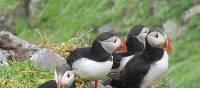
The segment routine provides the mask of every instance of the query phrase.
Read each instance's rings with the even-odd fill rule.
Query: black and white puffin
[[[145,49],[141,52],[138,53],[130,59],[120,73],[120,79],[118,80],[123,86],[123,88],[144,88],[148,86],[151,83],[158,78],[167,71],[168,67],[168,55],[165,49],[170,47],[170,42],[169,42],[167,37],[166,34],[161,31],[154,31],[156,30],[152,31],[147,34],[146,41]],[[122,86],[112,85],[113,86],[117,88],[121,88]]]
[[[109,32],[105,32],[101,34],[94,40],[94,41],[91,47],[83,48],[78,48],[73,51],[69,56],[67,60],[68,64],[72,67],[73,72],[77,75],[86,80],[96,80],[105,79],[105,78],[111,70],[113,64],[113,60],[112,53],[114,52],[122,46],[123,48],[125,45],[120,38],[116,36]],[[95,87],[97,87],[97,83],[95,83]]]
[[[126,44],[127,46],[127,52],[117,53],[113,53],[114,63],[111,71],[108,76],[110,77],[110,79],[102,80],[100,80],[100,85],[105,87],[110,86],[113,84],[117,84],[119,87],[120,83],[117,81],[111,79],[119,79],[119,76],[120,72],[124,67],[129,60],[137,53],[143,50],[144,50],[145,45],[145,41],[147,33],[149,32],[149,28],[143,25],[134,25],[136,26],[132,27],[130,31],[128,32]]]
[[[144,50],[145,44],[145,40],[146,36],[149,31],[149,28],[144,26],[145,25],[136,25],[128,32],[126,44],[127,46],[127,52],[123,53],[115,53],[113,54],[114,62],[112,69],[111,74],[119,73],[124,67],[129,60],[137,53],[143,50]]]
[[[75,88],[74,75],[73,71],[71,71],[70,67],[66,64],[62,64],[64,65],[57,66],[55,72],[55,80],[50,80],[38,86],[38,88]]]

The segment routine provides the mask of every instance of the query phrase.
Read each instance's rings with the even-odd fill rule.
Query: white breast
[[[130,55],[132,56],[123,57],[120,62],[120,66],[118,68],[114,69],[112,69],[111,73],[117,73],[121,71],[125,66],[126,64],[134,55]]]
[[[153,64],[151,66],[148,72],[145,76],[142,83],[141,88],[145,88],[146,87],[151,83],[157,79],[163,74],[167,71],[168,67],[168,55],[166,51],[165,51],[163,56],[162,59],[161,59]]]
[[[104,62],[97,62],[93,60],[91,60],[87,58],[82,58],[73,63],[72,67],[75,74],[79,75],[82,78],[88,80],[95,80],[104,79],[111,70],[113,64],[113,60],[111,60]]]

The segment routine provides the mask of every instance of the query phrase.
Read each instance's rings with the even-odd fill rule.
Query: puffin
[[[133,26],[129,32],[128,31],[126,43],[127,48],[126,52],[114,53],[113,54],[114,61],[111,72],[108,75],[109,79],[104,80],[100,80],[100,84],[98,84],[106,88],[108,87],[106,86],[112,86],[111,83],[114,84],[118,84],[119,87],[120,83],[118,81],[112,80],[115,79],[119,79],[119,76],[120,72],[124,67],[129,60],[137,53],[143,50],[144,50],[145,46],[145,42],[146,42],[145,40],[146,36],[149,31],[149,28],[141,24]],[[93,83],[92,81],[91,83]]]
[[[167,50],[169,50],[171,44],[169,41],[169,39],[165,32],[164,32],[161,30],[151,30],[147,35],[145,41],[146,41],[145,48],[144,50],[136,54],[130,59],[122,70],[121,70],[119,79],[118,80],[113,80],[111,80],[115,82],[115,84],[112,84],[112,81],[111,83],[113,87],[118,88],[145,88],[151,83],[157,79],[162,75],[167,72],[168,66],[168,55],[166,51]],[[119,83],[116,84],[116,81]]]
[[[73,72],[80,77],[85,80],[95,80],[95,88],[98,88],[98,81],[96,80],[104,79],[106,78],[109,72],[110,72],[113,65],[113,58],[112,53],[118,50],[122,50],[125,49],[126,48],[126,44],[123,41],[123,40],[113,34],[114,33],[109,32],[105,32],[97,36],[97,37],[93,42],[91,47],[82,48],[78,48],[71,52],[68,58],[67,57],[67,62],[71,67]],[[123,49],[119,49],[122,48],[124,48]]]
[[[114,78],[118,77],[116,76],[124,67],[129,60],[137,53],[143,50],[144,50],[145,46],[145,40],[146,36],[149,31],[149,28],[143,25],[135,25],[135,26],[131,28],[131,29],[128,33],[126,43],[127,48],[127,52],[119,53],[115,53],[113,54],[114,62],[112,69],[112,70],[109,74],[109,75],[111,78],[116,77]]]
[[[38,88],[76,88],[75,85],[74,76],[75,74],[71,70],[70,66],[66,64],[64,64],[56,66],[56,69],[54,75],[55,73],[55,80],[50,80],[38,86]]]

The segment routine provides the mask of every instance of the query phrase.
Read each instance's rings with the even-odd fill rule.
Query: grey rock
[[[187,26],[185,25],[184,25],[176,24],[178,23],[174,20],[167,20],[163,25],[163,27],[166,31],[168,34],[170,38],[170,39],[174,40],[180,37],[185,34],[187,30]]]
[[[1,52],[0,53],[0,66],[4,66],[9,65],[8,62],[8,60],[7,60],[5,55]]]
[[[37,15],[37,13],[45,7],[48,0],[31,0],[28,7],[29,13],[29,17],[30,15],[31,19],[35,20],[35,15]]]
[[[21,62],[25,60],[25,59],[30,57],[32,54],[38,50],[40,49],[38,47],[34,45],[29,43],[26,41],[14,36],[14,35],[8,32],[2,31],[0,33],[0,48],[4,55],[6,55],[7,60],[13,59],[14,57],[17,61]]]
[[[0,31],[6,31],[10,32],[15,35],[16,34],[15,29],[12,24],[13,22],[11,21],[13,21],[11,16],[12,14],[11,15],[11,11],[8,7],[8,9],[5,9],[2,15],[0,15]]]
[[[17,0],[15,3],[14,7],[13,8],[14,12],[17,18],[18,17],[25,16],[29,16],[29,12],[28,8],[30,1],[31,0]]]
[[[97,29],[97,33],[100,34],[104,32],[113,32],[115,34],[121,34],[126,35],[126,31],[122,30],[121,28],[116,25],[111,24],[113,23],[109,23],[107,24],[106,24],[102,26]]]
[[[34,54],[32,56],[30,59],[34,64],[47,68],[52,68],[58,65],[66,64],[66,60],[62,57],[60,55],[56,54],[53,52],[47,49],[42,49],[40,50]]]
[[[102,26],[97,29],[98,34],[100,34],[104,32],[109,32],[113,30],[113,24],[111,23],[107,23],[109,24],[106,24]]]
[[[176,39],[178,30],[179,30],[180,25],[177,24],[176,21],[172,20],[167,20],[163,25],[163,27],[169,35],[171,39]]]
[[[196,5],[185,11],[182,17],[184,22],[186,22],[192,17],[200,13],[200,4],[199,4],[197,5]]]
[[[10,48],[8,47],[13,48],[20,48],[29,49],[29,48],[33,49],[37,49],[39,48],[35,45],[31,44],[26,41],[15,36],[9,32],[3,31],[1,31],[0,34],[0,47],[3,48]]]

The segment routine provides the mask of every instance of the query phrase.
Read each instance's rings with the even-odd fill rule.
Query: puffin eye
[[[158,38],[158,34],[157,33],[155,37]]]
[[[117,40],[114,40],[114,42],[115,44]]]
[[[67,76],[69,79],[70,76],[67,72]]]

